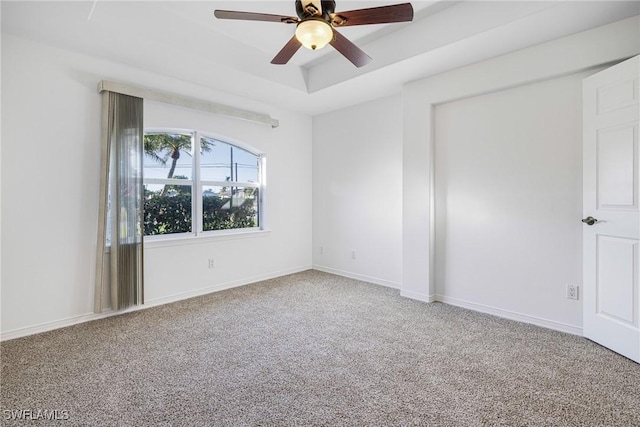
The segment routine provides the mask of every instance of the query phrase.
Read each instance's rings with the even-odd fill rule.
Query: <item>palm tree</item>
[[[177,163],[183,150],[188,155],[190,155],[191,144],[192,136],[183,134],[172,134],[161,133],[157,134],[150,134],[144,135],[144,151],[147,156],[166,167],[169,158],[173,159],[167,176],[168,179],[173,178]],[[209,152],[214,143],[201,138],[201,148],[202,152]],[[165,185],[160,195],[166,195],[169,186]]]

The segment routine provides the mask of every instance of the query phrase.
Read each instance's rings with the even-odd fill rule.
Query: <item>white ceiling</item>
[[[133,66],[309,114],[318,114],[397,92],[403,83],[640,14],[640,1],[496,1],[412,1],[416,16],[411,23],[346,27],[339,31],[369,54],[374,60],[359,70],[329,46],[319,51],[300,49],[287,65],[273,65],[269,62],[293,34],[295,26],[277,23],[219,20],[212,17],[215,9],[249,11],[296,16],[294,1],[118,1],[97,0],[93,1],[1,1],[2,32]],[[336,11],[350,10],[397,3],[402,1],[370,0],[366,1],[336,0]]]

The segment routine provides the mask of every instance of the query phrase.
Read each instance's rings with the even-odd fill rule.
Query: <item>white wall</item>
[[[202,241],[191,245],[169,246],[149,246],[146,250],[146,297],[148,302],[162,302],[311,267],[311,117],[281,110],[227,93],[204,88],[171,78],[37,44],[11,36],[2,35],[2,247],[2,299],[1,330],[3,339],[32,333],[94,318],[93,309],[100,130],[100,97],[95,88],[99,80],[106,79],[140,85],[270,114],[281,122],[279,128],[173,107],[147,104],[147,125],[158,126],[193,127],[213,132],[256,147],[268,155],[268,215],[270,232],[258,237],[227,240]],[[216,269],[208,270],[207,258],[216,258]]]
[[[165,300],[169,295],[192,292],[201,289],[223,287],[237,282],[244,283],[260,279],[266,275],[281,275],[293,271],[311,268],[311,121],[309,117],[278,112],[273,116],[281,121],[278,129],[272,129],[268,126],[218,117],[208,113],[156,102],[145,102],[145,126],[151,128],[173,127],[183,129],[196,129],[223,138],[227,141],[250,147],[267,154],[267,187],[265,203],[265,225],[269,234],[250,237],[241,235],[234,237],[227,236],[188,246],[180,245],[176,247],[164,242],[149,242],[145,247],[145,297],[148,303]],[[215,259],[215,269],[209,269],[208,259]]]
[[[582,80],[590,71],[439,105],[435,108],[435,270],[437,299],[462,304],[473,303],[546,319],[579,328],[582,321],[581,301],[566,299],[566,283],[582,284],[582,225],[580,221],[582,210],[582,175],[581,106]]]
[[[398,94],[322,115],[313,118],[313,263],[315,268],[388,286],[399,287],[401,282],[402,248],[401,188],[402,182],[402,130],[401,99]],[[356,259],[352,258],[352,251],[356,251]]]
[[[407,84],[403,88],[403,270],[402,295],[426,301],[440,300],[515,319],[574,333],[581,334],[580,308],[565,300],[563,285],[578,280],[575,227],[569,220],[579,221],[581,217],[574,198],[558,204],[559,192],[569,193],[581,179],[576,164],[581,161],[578,151],[573,153],[577,158],[570,159],[571,150],[575,150],[575,138],[582,130],[575,116],[580,107],[581,100],[572,78],[549,80],[576,73],[587,73],[637,54],[640,50],[640,17],[634,17]],[[478,165],[523,173],[513,183],[491,180],[492,175],[477,177],[488,181],[485,186],[472,182],[476,204],[467,215],[469,222],[477,221],[477,228],[461,219],[464,202],[459,196],[467,191],[456,180],[467,179]],[[499,248],[494,236],[481,229],[484,219],[471,217],[475,210],[489,213],[520,227],[512,232],[523,239],[507,239],[507,248]],[[436,219],[434,186],[439,185],[435,174],[439,169],[438,147],[445,156],[444,179],[449,180],[439,188],[441,197],[447,199],[450,188],[454,202],[455,210]],[[556,147],[561,158],[548,158],[554,149],[548,147],[533,156],[520,145],[519,151],[509,152],[517,147],[507,145],[529,141],[530,134],[548,143],[567,144],[562,137],[570,137],[570,144]],[[514,205],[518,198],[527,203],[534,199],[547,219],[528,230],[521,227],[531,219],[521,205]],[[459,233],[467,234],[478,250],[486,240],[490,247],[482,254],[470,254]],[[454,242],[454,248],[447,246],[436,252],[436,227]],[[465,148],[479,150],[468,140],[481,138],[480,143],[490,143],[493,152],[464,153]],[[550,176],[531,181],[537,171],[543,171],[549,166],[559,187],[550,192]],[[514,189],[508,186],[520,186],[522,193],[511,200],[496,200],[496,193]],[[521,266],[524,270],[519,277],[500,275],[499,266]],[[552,118],[572,122],[571,128],[558,128],[556,124],[539,129],[541,123]],[[486,291],[490,272],[480,264],[489,260],[495,269],[492,277],[500,283]],[[525,93],[530,95],[541,89],[537,108],[518,98]],[[530,258],[555,260],[553,266],[541,265],[535,270]],[[454,158],[446,158],[446,142],[454,144]],[[563,230],[564,243],[549,233],[551,229]],[[475,115],[483,118],[484,135],[473,126],[480,124]],[[516,142],[502,134],[506,132],[520,135]],[[482,206],[484,199],[493,201],[494,207]],[[483,281],[477,285],[468,283],[471,277]],[[497,204],[509,210],[509,215],[499,211]],[[560,134],[544,133],[555,128]],[[553,108],[555,115],[541,108]],[[529,114],[516,114],[519,108]],[[445,271],[437,272],[440,262]],[[509,162],[517,160],[519,169]],[[557,101],[559,107],[547,107]],[[447,126],[441,133],[439,124]],[[452,267],[466,269],[462,273]],[[454,101],[461,102],[436,107]],[[469,270],[479,272],[475,277]],[[551,257],[547,252],[552,245]]]

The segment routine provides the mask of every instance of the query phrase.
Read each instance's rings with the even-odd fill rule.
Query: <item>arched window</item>
[[[264,156],[197,131],[147,131],[144,137],[144,149],[145,153],[143,178],[145,191],[144,216],[144,232],[145,236],[169,235],[184,233],[196,235],[223,230],[261,228]]]

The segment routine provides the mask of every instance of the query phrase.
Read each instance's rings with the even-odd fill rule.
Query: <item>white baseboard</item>
[[[147,308],[187,299],[207,294],[254,283],[265,280],[271,279],[312,269],[312,266],[308,265],[309,266],[301,266],[270,273],[250,277],[206,287],[186,292],[179,293],[159,298],[157,298],[145,301],[144,308]]]
[[[416,300],[423,302],[431,303],[436,301],[436,299],[435,295],[430,295],[417,292],[409,291],[405,290],[401,290],[400,294],[403,298],[404,297]]]
[[[89,313],[27,327],[6,331],[0,333],[0,341],[4,341],[49,331],[78,324],[157,306],[249,284],[300,272],[313,268],[313,269],[370,283],[397,289],[401,288],[399,283],[317,265],[311,266],[301,266],[241,279],[164,297],[149,300],[142,306],[132,307],[126,310],[118,311],[109,311],[97,314]],[[411,291],[401,290],[400,295],[407,298],[429,303],[437,301],[464,308],[522,322],[576,335],[583,336],[582,327],[576,326],[515,312],[442,295],[430,295]]]
[[[54,321],[46,322],[31,326],[11,330],[0,333],[0,341],[5,341],[49,331],[86,322],[101,319],[133,310],[127,310],[120,312],[114,312],[110,311],[101,313],[89,313],[70,317]]]
[[[437,301],[456,306],[493,315],[504,318],[547,328],[579,336],[583,336],[583,331],[582,327],[563,323],[538,317],[489,306],[438,294],[435,297],[435,301]]]
[[[315,264],[311,267],[316,270],[349,278],[383,286],[396,289],[400,289],[400,283],[390,281],[383,279],[359,274],[340,270]]]
[[[215,285],[191,291],[176,294],[146,301],[144,305],[132,307],[125,310],[117,311],[108,310],[102,313],[89,313],[49,322],[2,332],[0,334],[0,341],[4,341],[23,337],[91,321],[145,309],[219,291],[279,277],[304,271],[313,268],[309,265],[307,265],[254,276],[238,280]]]

